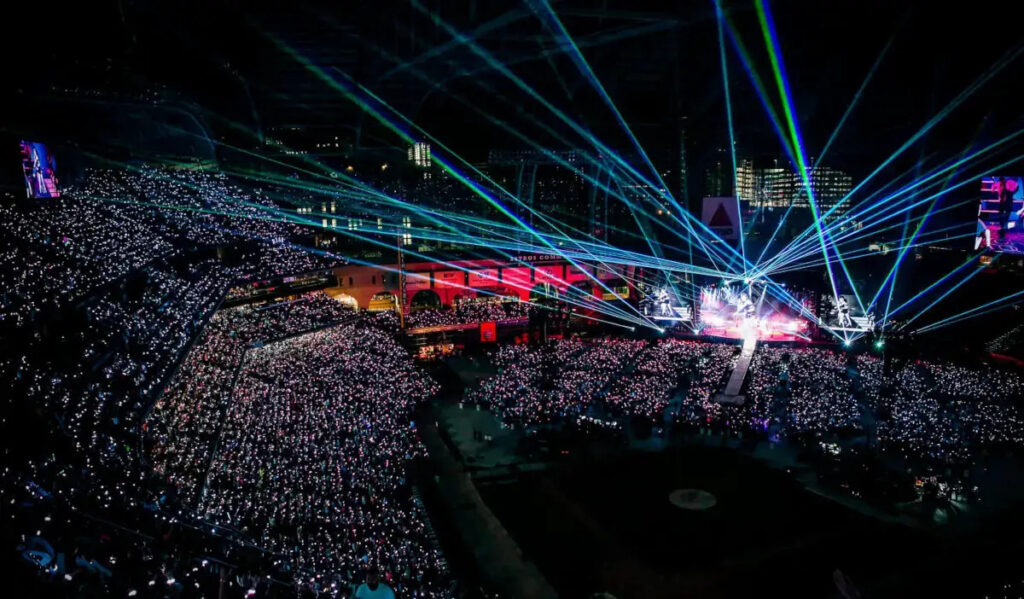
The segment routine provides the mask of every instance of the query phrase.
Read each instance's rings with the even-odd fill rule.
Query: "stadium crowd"
[[[117,279],[159,257],[171,255],[175,249],[171,244],[156,234],[141,215],[122,206],[63,196],[22,211],[13,207],[0,207],[0,320],[9,327],[24,325],[37,313],[50,311]]]
[[[218,303],[230,280],[218,264],[204,260],[185,268],[168,265],[159,260],[144,267],[133,280],[98,292],[83,300],[81,307],[47,329],[37,329],[3,349],[0,376],[11,392],[5,395],[4,439],[9,442],[3,490],[14,523],[5,534],[16,535],[31,553],[36,545],[53,549],[33,554],[49,566],[40,575],[68,588],[68,596],[106,596],[112,588],[145,596],[146,580],[155,580],[156,572],[185,574],[182,553],[169,547],[163,556],[150,555],[141,565],[143,539],[155,535],[135,532],[140,528],[159,529],[169,523],[155,508],[162,485],[154,484],[141,456],[140,428],[144,414],[193,338]],[[165,527],[162,534],[175,535]]]
[[[755,353],[744,387],[745,402],[741,407],[714,402],[713,395],[722,389],[739,353],[734,345],[669,339],[647,342],[605,338],[594,340],[559,340],[543,346],[512,345],[499,348],[490,358],[499,372],[467,392],[464,400],[489,407],[507,424],[532,426],[578,424],[580,417],[622,423],[639,416],[669,431],[712,431],[754,439],[786,440],[804,447],[859,447],[879,456],[898,459],[904,467],[921,474],[937,474],[961,488],[985,465],[981,458],[998,449],[1014,450],[1024,446],[1024,417],[1018,402],[1024,395],[1024,378],[1019,373],[986,365],[965,366],[951,363],[914,360],[893,364],[888,372],[882,358],[815,347],[785,347],[761,345]]]
[[[863,354],[852,360],[846,354],[825,349],[760,347],[755,357],[748,386],[748,396],[752,401],[750,412],[753,420],[771,420],[783,435],[813,435],[819,437],[845,431],[859,435],[867,435],[884,451],[900,452],[905,457],[943,465],[966,466],[981,449],[1001,446],[1014,447],[1024,443],[1024,418],[1017,403],[1024,394],[1024,378],[1015,372],[986,365],[970,367],[956,364],[914,360],[897,366],[887,373],[882,358]]]
[[[280,302],[216,310],[229,287],[240,281],[324,269],[340,259],[301,247],[311,229],[279,217],[273,190],[241,187],[224,175],[194,170],[145,168],[93,171],[61,198],[26,206],[0,207],[0,326],[19,335],[0,352],[0,379],[7,387],[3,436],[17,440],[4,466],[0,497],[15,524],[6,533],[46,579],[77,596],[209,596],[227,584],[241,594],[300,585],[309,591],[343,595],[367,567],[377,568],[401,597],[450,597],[452,580],[411,480],[424,453],[412,415],[415,406],[438,390],[396,342],[397,317],[391,312],[361,317],[320,291]],[[817,348],[758,347],[746,381],[744,406],[724,406],[712,400],[737,361],[737,346],[672,339],[644,341],[612,338],[567,339],[540,346],[504,345],[491,356],[499,372],[466,394],[466,401],[488,406],[509,424],[532,427],[639,418],[681,430],[712,428],[812,445],[864,438],[867,446],[911,464],[950,469],[972,468],[983,451],[1024,445],[1023,377],[999,368],[914,360],[888,367],[880,358]],[[421,310],[409,316],[410,327],[525,318],[528,302],[475,301],[461,303],[453,310]],[[196,248],[232,247],[237,256],[225,263]]]
[[[144,167],[133,169],[90,169],[60,197],[30,204],[0,207],[0,325],[10,328],[22,326],[122,278],[158,259],[168,259],[199,248],[238,246],[238,255],[224,275],[238,280],[270,277],[327,268],[344,262],[340,257],[326,252],[311,252],[297,243],[311,239],[312,228],[283,219],[270,193],[262,188],[244,189],[224,174],[199,170]]]
[[[411,312],[407,317],[407,325],[411,328],[441,326],[451,326],[463,324],[472,324],[488,321],[503,321],[526,318],[531,304],[517,300],[511,301],[463,301],[458,303],[454,309],[436,308],[427,308]]]
[[[639,415],[651,418],[661,417],[680,384],[679,380],[689,380],[692,387],[687,397],[689,412],[712,410],[718,405],[710,402],[710,397],[727,374],[736,351],[734,346],[707,344],[671,339],[652,344],[645,341],[604,338],[594,341],[560,340],[546,346],[509,345],[501,347],[492,357],[500,372],[468,393],[465,401],[491,406],[507,422],[526,425],[549,424],[570,421],[581,415],[623,417]]]
[[[244,319],[260,319],[260,314],[232,314],[221,319],[220,313],[203,343],[195,348],[182,375],[155,412],[153,430],[161,430],[153,454],[158,470],[169,476],[207,522],[238,531],[276,555],[285,555],[296,576],[322,589],[349,587],[367,566],[381,569],[387,582],[402,596],[439,597],[449,592],[450,579],[419,500],[412,491],[407,464],[424,456],[411,415],[414,405],[436,391],[436,384],[418,371],[390,332],[369,318],[247,349],[242,341],[249,333],[223,334]]]
[[[243,306],[217,311],[204,330],[201,341],[185,358],[177,374],[155,405],[150,419],[146,424],[150,438],[158,440],[153,451],[155,468],[171,480],[187,505],[194,505],[200,469],[207,465],[211,445],[231,395],[236,373],[248,348],[253,344],[286,337],[340,322],[353,316],[352,311],[322,292],[311,292],[289,301],[256,306]]]
[[[313,228],[276,218],[275,190],[240,186],[224,175],[189,168],[92,169],[58,198],[0,206],[0,327],[7,340],[0,350],[0,380],[5,384],[3,430],[7,448],[0,495],[11,520],[2,538],[16,542],[24,558],[41,567],[34,575],[52,584],[53,593],[71,596],[211,596],[224,586],[231,596],[245,596],[247,589],[291,589],[294,559],[253,544],[251,536],[226,528],[216,530],[194,512],[200,486],[186,475],[189,456],[197,456],[218,431],[204,413],[164,414],[178,396],[220,407],[214,389],[230,394],[229,382],[216,378],[240,367],[243,354],[253,345],[348,321],[354,317],[349,309],[318,291],[290,301],[224,310],[204,329],[229,287],[243,281],[320,270],[342,262],[337,256],[306,250]],[[393,316],[366,318],[377,331],[395,331]],[[412,524],[422,524],[414,500],[405,496]],[[393,567],[413,565],[411,550],[404,550]],[[201,354],[186,351],[198,336],[207,342]],[[172,428],[151,414],[180,418]],[[195,384],[173,375],[180,367]],[[393,473],[400,473],[404,463],[394,459]]]
[[[413,405],[436,390],[393,338],[398,325],[392,313],[360,317],[321,291],[274,303],[221,310],[213,316],[166,389],[159,388],[223,294],[227,279],[216,263],[201,263],[183,277],[171,270],[153,270],[144,289],[132,299],[112,293],[91,303],[81,337],[79,372],[36,351],[4,364],[3,374],[43,413],[57,415],[54,437],[67,439],[66,452],[25,448],[26,463],[5,473],[4,498],[15,504],[21,552],[40,567],[38,576],[76,596],[209,596],[223,587],[234,597],[258,590],[261,596],[294,596],[296,590],[344,596],[369,565],[384,570],[384,580],[404,596],[452,596],[446,565],[409,478],[408,464],[424,455],[411,416]],[[146,419],[147,404],[163,391]]]

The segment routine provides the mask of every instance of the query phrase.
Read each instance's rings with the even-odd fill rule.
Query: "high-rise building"
[[[689,199],[688,176],[686,150],[686,128],[687,120],[685,116],[680,118],[679,162],[679,184],[678,201],[685,207],[690,208]]]
[[[723,197],[733,195],[733,176],[731,158],[726,148],[718,148],[716,152],[715,160],[712,166],[705,171],[705,176],[704,197]]]
[[[775,166],[758,170],[756,181],[757,191],[756,206],[764,208],[785,208],[789,206],[792,200],[797,178],[793,172],[787,169]]]
[[[778,166],[778,161],[773,161],[772,166],[758,167],[749,159],[740,159],[736,174],[738,196],[753,209],[767,209],[787,208],[791,205],[795,208],[809,208],[808,193],[800,175],[793,169]],[[819,212],[823,214],[832,208],[846,196],[852,188],[852,177],[841,170],[823,166],[818,166],[808,170],[808,184]],[[831,215],[830,219],[845,211],[841,208]]]
[[[738,198],[752,209],[771,208],[784,208],[789,206],[793,198],[796,180],[795,173],[788,169],[778,167],[777,161],[772,161],[772,166],[758,166],[752,158],[740,158],[738,162],[736,171],[737,191]]]
[[[430,145],[424,142],[417,142],[408,148],[407,153],[408,160],[417,167],[426,168],[431,165],[431,150]]]
[[[736,193],[739,199],[744,202],[748,202],[752,205],[756,205],[759,187],[758,182],[759,170],[755,168],[753,160],[749,158],[739,159],[736,170]]]
[[[819,214],[823,215],[834,207],[849,194],[852,188],[852,177],[845,172],[828,167],[816,166],[808,172],[808,184]],[[808,192],[798,174],[794,173],[795,180],[794,191],[792,197],[794,207],[809,207]],[[827,217],[830,221],[846,211],[848,203]]]

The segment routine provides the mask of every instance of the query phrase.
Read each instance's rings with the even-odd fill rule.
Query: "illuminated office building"
[[[843,171],[827,167],[816,167],[808,171],[808,182],[810,191],[813,195],[819,214],[823,215],[834,207],[849,194],[852,188],[852,177]],[[795,178],[792,199],[794,207],[809,207],[808,193],[798,175],[794,173]],[[841,214],[848,208],[848,203],[828,217],[830,221]]]
[[[807,190],[799,174],[791,168],[780,167],[775,160],[772,166],[762,167],[755,166],[754,161],[749,159],[741,159],[738,164],[736,174],[738,197],[754,208],[763,208],[770,209],[787,208],[791,205],[795,208],[810,208]],[[852,177],[843,171],[828,167],[821,166],[808,170],[808,184],[820,213],[825,213],[846,197],[852,188]],[[840,207],[830,218],[837,216],[846,210]]]
[[[792,199],[797,179],[794,173],[784,168],[774,166],[769,168],[760,169],[756,178],[757,186],[757,198],[756,205],[768,208],[785,208],[789,206]]]
[[[416,167],[426,168],[431,165],[431,149],[429,144],[422,142],[417,142],[407,149],[407,155],[409,162],[413,163]]]
[[[753,159],[745,158],[738,161],[736,169],[736,194],[740,200],[756,204],[756,199],[758,188],[757,182],[759,171],[754,166]]]

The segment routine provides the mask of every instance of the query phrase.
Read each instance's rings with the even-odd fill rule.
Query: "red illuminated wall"
[[[524,301],[529,299],[530,290],[535,286],[546,282],[564,292],[568,284],[592,280],[589,275],[569,264],[547,262],[531,266],[513,265],[494,260],[467,260],[449,263],[417,262],[407,264],[405,307],[409,306],[412,296],[419,290],[430,289],[437,293],[443,304],[451,306],[457,296],[474,294],[479,290],[515,295]],[[397,292],[397,273],[388,271],[398,265],[385,265],[381,267],[349,265],[335,269],[334,273],[343,292],[355,298],[361,308],[365,308],[374,294],[386,290]],[[614,267],[614,272],[608,272],[603,268],[596,271],[600,281],[610,281],[617,278],[632,279],[633,267]],[[593,274],[592,266],[583,266]]]

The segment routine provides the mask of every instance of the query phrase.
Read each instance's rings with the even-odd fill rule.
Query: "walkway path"
[[[740,393],[754,354],[756,348],[757,342],[756,338],[748,338],[744,342],[740,355],[723,392],[715,395],[715,401],[722,403],[727,403],[741,405],[745,399]]]
[[[524,558],[518,546],[483,501],[469,475],[448,449],[432,422],[426,422],[420,428],[423,440],[438,469],[436,480],[439,494],[450,513],[455,527],[463,543],[473,555],[483,576],[506,596],[516,599],[557,599],[557,594],[534,564]]]

